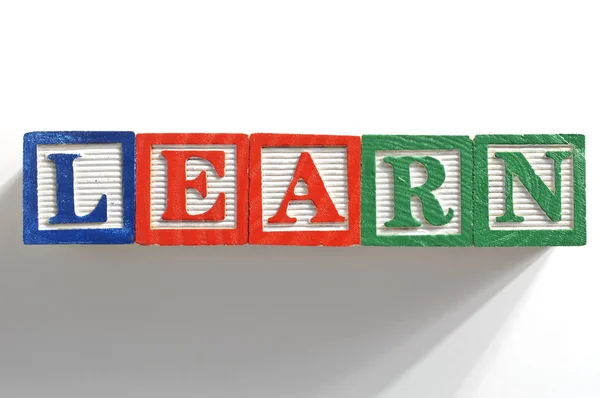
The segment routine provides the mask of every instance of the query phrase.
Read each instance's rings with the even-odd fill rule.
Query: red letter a
[[[223,178],[225,171],[225,155],[224,151],[184,151],[164,150],[161,155],[167,160],[167,208],[161,219],[171,221],[221,221],[225,219],[225,193],[221,192],[218,196],[212,208],[205,213],[194,215],[188,214],[186,195],[187,188],[192,188],[197,190],[204,199],[207,195],[207,174],[204,170],[194,180],[187,180],[186,173],[186,166],[187,160],[193,157],[200,158],[208,161],[213,166],[219,177]]]
[[[287,211],[290,201],[295,200],[311,200],[317,209],[317,214],[309,221],[326,223],[333,222],[344,222],[346,219],[339,214],[327,191],[314,163],[308,152],[302,152],[300,157],[293,177],[279,209],[275,215],[268,219],[268,223],[294,223],[298,220],[287,215]],[[304,180],[308,189],[308,194],[304,195],[295,195],[295,189],[297,184],[300,179]]]

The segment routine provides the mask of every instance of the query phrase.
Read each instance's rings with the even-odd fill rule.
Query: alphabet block
[[[133,132],[31,132],[24,135],[23,172],[23,240],[25,244],[133,244],[135,232],[135,136]]]
[[[414,136],[392,135],[364,135],[362,142],[362,224],[361,241],[363,245],[381,246],[472,246],[472,162],[473,144],[468,136]]]
[[[360,137],[317,135],[253,134],[250,140],[250,244],[348,246],[360,243]]]
[[[137,139],[137,203],[138,209],[136,242],[143,245],[240,245],[248,243],[248,136],[241,134],[213,134],[192,133],[188,134],[138,134]]]
[[[586,241],[585,154],[585,137],[581,135],[484,135],[475,137],[475,246],[553,246],[584,245]]]

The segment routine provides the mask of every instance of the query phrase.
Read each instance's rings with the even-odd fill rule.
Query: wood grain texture
[[[250,137],[250,244],[348,246],[360,243],[360,137],[341,136],[270,134],[258,133]],[[310,164],[315,166],[315,178],[323,183],[326,193],[339,217],[335,222],[318,222],[313,219],[319,213],[319,207],[312,200],[291,200],[285,208],[284,200],[286,193],[298,196],[309,196],[310,192],[307,182],[301,179],[290,191],[290,185],[298,168],[302,154],[308,154]],[[293,222],[275,222],[273,217],[279,213],[291,218]]]
[[[414,136],[392,135],[364,135],[363,139],[362,166],[362,220],[361,241],[363,245],[402,246],[472,246],[472,141],[466,136]],[[411,187],[423,186],[432,177],[418,160],[433,159],[442,173],[440,186],[431,191],[432,195],[420,197],[413,194],[405,209],[399,208],[396,185],[402,183],[394,173],[392,166],[384,160],[389,157],[400,159],[409,157],[416,158],[410,165],[409,179]],[[424,208],[439,204],[442,213],[450,219],[435,226],[424,217]],[[398,210],[404,210],[421,225],[396,227],[390,227],[390,222]]]
[[[480,135],[475,138],[475,210],[475,245],[480,246],[561,246],[584,245],[586,240],[585,153],[585,137],[581,135]],[[523,157],[521,168],[511,169],[512,195],[507,192],[507,174],[506,153]],[[560,197],[555,197],[559,207],[551,220],[552,196],[557,194],[557,188],[561,190]],[[515,216],[513,220],[506,219],[507,203],[510,199]],[[552,158],[552,154],[557,152],[565,155],[558,165]],[[557,187],[557,178],[560,177],[560,186]],[[532,170],[535,176],[527,176]],[[555,170],[559,170],[561,175],[557,176]]]
[[[243,134],[223,134],[189,133],[157,134],[146,133],[137,135],[137,161],[138,191],[137,200],[138,206],[136,242],[143,245],[239,245],[248,243],[248,136]],[[206,214],[214,207],[219,195],[224,195],[224,217],[204,220],[164,219],[168,201],[168,166],[163,151],[211,151],[223,153],[224,162],[224,174],[220,177],[211,163],[199,157],[192,157],[185,162],[185,179],[190,182],[205,172],[206,180],[206,195],[204,198],[197,189],[187,188],[182,203],[185,203],[185,211],[192,216]]]

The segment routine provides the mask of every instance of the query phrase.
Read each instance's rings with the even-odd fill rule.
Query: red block
[[[350,136],[267,134],[252,134],[250,141],[250,244],[348,246],[360,243],[360,202],[361,144],[360,137]]]
[[[239,134],[178,133],[174,134],[137,134],[136,243],[143,245],[239,245],[248,243],[248,135]]]

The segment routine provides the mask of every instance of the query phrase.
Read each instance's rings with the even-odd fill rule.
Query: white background
[[[600,271],[598,246],[598,158],[600,118],[599,8],[595,1],[518,1],[309,2],[163,2],[3,1],[0,6],[0,217],[0,396],[5,397],[341,397],[600,397]],[[221,132],[374,133],[586,133],[588,142],[588,247],[582,248],[528,249],[412,248],[174,247],[25,247],[21,245],[21,135],[27,131],[64,129]]]

